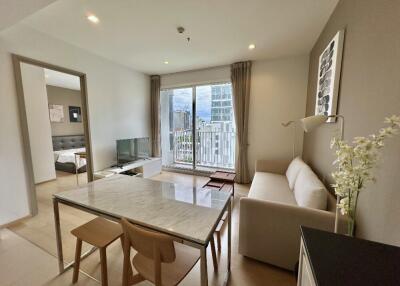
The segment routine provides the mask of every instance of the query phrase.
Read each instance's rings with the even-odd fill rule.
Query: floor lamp
[[[289,121],[285,123],[280,123],[285,127],[290,127],[288,126],[293,125],[293,137],[292,154],[292,159],[296,158],[295,157],[296,147],[296,121]]]
[[[340,140],[344,140],[344,117],[341,115],[332,115],[328,116],[322,115],[313,115],[315,116],[311,116],[301,119],[300,118],[301,125],[304,131],[308,133],[309,132],[318,127],[324,123],[325,123],[328,118],[338,118],[340,121]],[[337,200],[336,211],[335,221],[334,232],[337,233],[338,229],[339,209],[337,206],[340,202],[340,196],[336,195]]]

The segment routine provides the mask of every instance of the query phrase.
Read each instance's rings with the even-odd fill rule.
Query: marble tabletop
[[[134,223],[167,233],[190,241],[205,244],[218,222],[223,210],[230,198],[231,193],[199,188],[194,188],[183,185],[176,184],[128,176],[114,176],[109,178],[98,180],[73,190],[58,193],[54,195],[57,199],[85,207],[89,209],[116,217],[125,217]]]

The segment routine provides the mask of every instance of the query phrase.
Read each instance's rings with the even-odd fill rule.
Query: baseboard
[[[18,223],[21,222],[21,221],[26,219],[32,217],[32,215],[29,215],[25,216],[16,220],[10,222],[2,225],[0,225],[0,229],[5,228],[9,228],[7,227],[13,226],[13,225]]]
[[[164,171],[178,173],[186,174],[191,175],[203,176],[207,177],[214,172],[211,171],[209,172],[206,171],[190,170],[188,170],[178,168],[174,168],[162,167],[162,171]]]

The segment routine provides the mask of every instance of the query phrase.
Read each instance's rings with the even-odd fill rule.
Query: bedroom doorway
[[[37,206],[42,202],[51,202],[52,194],[59,191],[89,182],[93,180],[92,157],[88,115],[86,77],[84,73],[79,72],[17,55],[13,55],[13,61],[20,114],[20,118],[24,148],[24,157],[30,191],[28,195],[31,216],[36,216],[41,208]]]

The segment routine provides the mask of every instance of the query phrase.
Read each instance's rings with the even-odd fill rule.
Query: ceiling
[[[53,2],[57,0],[34,0],[36,1],[28,0],[17,0],[19,1],[11,0],[0,0],[0,31],[9,27],[17,23],[29,15],[39,10]]]
[[[163,74],[229,64],[236,61],[270,59],[309,53],[338,1],[338,0],[154,0],[59,0],[25,19],[23,23],[42,32],[139,71],[151,74]],[[86,18],[91,12],[101,20],[98,24],[91,23]],[[183,26],[187,30],[182,34],[178,34],[176,30],[177,26]],[[249,51],[248,46],[252,43],[257,47]],[[185,39],[190,36],[190,43]]]
[[[78,76],[76,76],[56,71],[48,69],[44,69],[45,75],[45,81],[47,85],[55,86],[60,87],[76,90],[80,90],[80,80]]]

